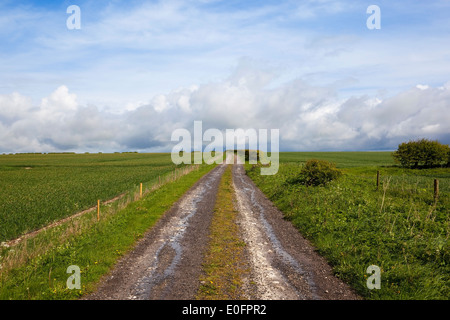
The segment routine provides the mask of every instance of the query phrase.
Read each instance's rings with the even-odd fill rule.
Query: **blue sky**
[[[39,151],[121,151],[133,148],[145,151],[170,151],[170,132],[178,126],[190,126],[194,120],[203,120],[205,124],[219,128],[280,128],[280,148],[287,150],[360,150],[393,149],[401,141],[424,136],[450,143],[449,116],[432,116],[450,109],[449,90],[450,76],[450,1],[334,1],[328,0],[250,1],[202,0],[174,1],[75,1],[1,1],[0,9],[0,152]],[[81,11],[81,30],[70,30],[66,28],[67,6],[77,4]],[[368,30],[366,8],[374,3],[381,8],[381,30]],[[77,128],[92,128],[85,118],[89,114],[100,119],[105,127],[80,132]],[[369,123],[361,118],[361,114],[375,118]],[[121,135],[110,129],[113,125],[120,128]],[[53,124],[54,133],[45,129]]]

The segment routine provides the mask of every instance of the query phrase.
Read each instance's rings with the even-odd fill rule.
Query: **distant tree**
[[[397,151],[392,154],[394,161],[405,167],[413,168],[426,167],[433,167],[442,165],[449,161],[450,146],[444,145],[437,141],[433,141],[426,139],[420,139],[420,140],[405,142],[400,144]]]

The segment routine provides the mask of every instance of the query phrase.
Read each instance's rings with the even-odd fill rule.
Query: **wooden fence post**
[[[97,203],[97,221],[99,221],[100,217],[100,200],[98,200]]]
[[[439,195],[439,181],[438,179],[434,179],[434,197],[435,203],[438,199]]]
[[[378,169],[377,174],[377,183],[376,181],[377,191],[379,188],[380,176],[380,172]]]
[[[142,183],[140,183],[140,197],[142,197]]]

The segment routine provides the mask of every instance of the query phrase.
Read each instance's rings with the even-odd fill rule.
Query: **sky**
[[[170,152],[176,142],[171,141],[171,133],[180,127],[193,131],[194,121],[202,121],[204,129],[279,129],[280,151],[348,151],[395,150],[399,143],[419,138],[436,139],[447,145],[450,141],[450,0],[426,1],[272,0],[208,0],[126,1],[116,0],[76,1],[37,1],[1,0],[0,5],[0,153],[31,152],[110,152],[122,151]],[[380,7],[380,29],[369,29],[366,21],[373,15],[366,10],[371,4]],[[80,8],[80,29],[67,28],[74,12],[66,10],[73,4]]]

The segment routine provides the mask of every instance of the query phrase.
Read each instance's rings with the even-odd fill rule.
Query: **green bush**
[[[392,154],[395,161],[404,167],[414,168],[425,167],[434,167],[442,165],[449,162],[450,150],[449,145],[444,145],[437,141],[433,141],[425,139],[421,139],[419,140],[402,143],[398,146],[398,150]]]
[[[336,167],[334,163],[323,160],[313,159],[308,160],[301,170],[299,175],[290,182],[304,184],[308,186],[314,186],[325,185],[331,181],[341,176],[342,172],[338,169]]]

